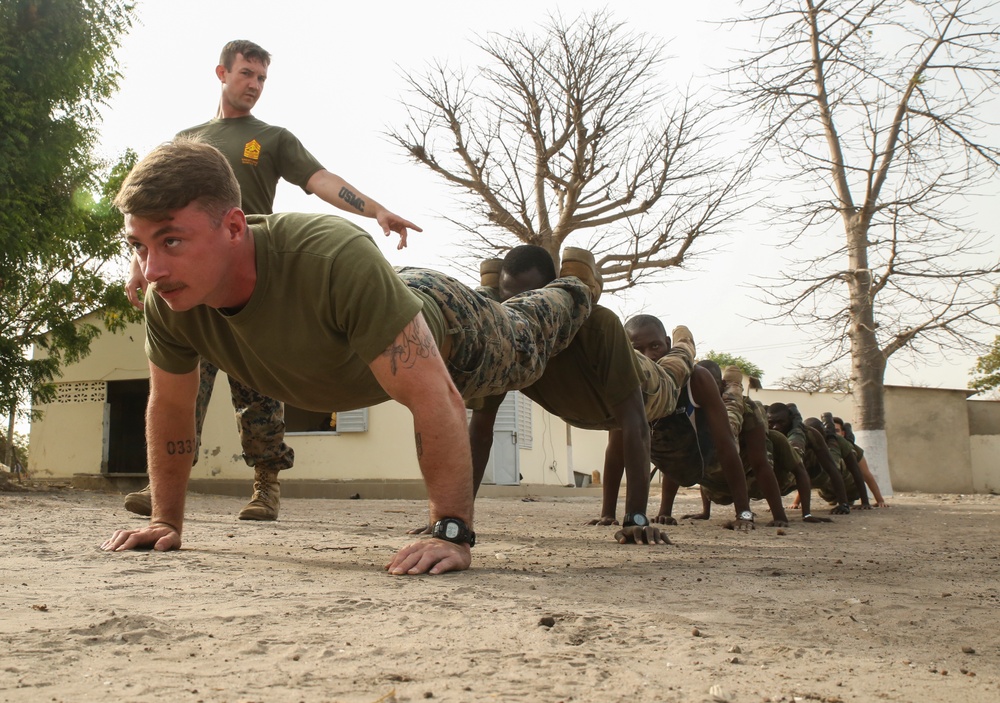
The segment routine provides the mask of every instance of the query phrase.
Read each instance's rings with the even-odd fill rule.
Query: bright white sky
[[[180,130],[213,117],[220,87],[213,73],[221,47],[230,39],[243,38],[257,42],[273,54],[267,86],[253,114],[265,121],[289,128],[324,165],[394,211],[422,225],[425,233],[411,235],[409,249],[397,253],[394,240],[384,240],[372,220],[357,220],[376,236],[393,265],[422,265],[442,270],[474,284],[467,271],[453,263],[458,232],[443,216],[462,217],[453,192],[428,170],[409,162],[384,135],[389,126],[402,127],[406,118],[399,99],[406,89],[401,71],[419,69],[435,58],[474,67],[481,59],[472,42],[479,35],[522,28],[529,31],[557,10],[572,18],[580,11],[604,8],[607,2],[539,0],[487,3],[455,1],[341,3],[318,0],[236,0],[146,0],[138,5],[139,22],[117,54],[124,76],[119,93],[104,111],[101,153],[111,159],[130,146],[141,155]],[[749,284],[752,274],[772,274],[782,263],[779,234],[750,219],[733,228],[732,237],[716,240],[692,269],[672,277],[672,282],[601,301],[624,317],[643,312],[661,316],[668,328],[681,322],[691,327],[702,351],[714,349],[744,356],[766,370],[765,386],[790,373],[812,348],[809,333],[750,322],[747,318],[768,313]],[[729,62],[736,48],[749,46],[753,38],[710,24],[735,14],[735,1],[690,2],[620,0],[612,4],[616,17],[632,27],[669,41],[665,81],[681,85]],[[974,357],[930,357],[922,368],[889,368],[888,383],[965,388]],[[333,212],[335,208],[284,183],[279,186],[275,211]],[[1000,246],[994,236],[993,259]],[[993,331],[984,331],[983,339],[992,339]]]

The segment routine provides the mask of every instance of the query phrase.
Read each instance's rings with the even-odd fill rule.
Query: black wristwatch
[[[642,513],[625,513],[623,520],[623,527],[633,526],[644,527],[649,526],[649,521],[646,515]]]
[[[470,530],[464,521],[458,518],[454,518],[446,517],[436,522],[433,526],[431,534],[432,537],[458,544],[467,544],[470,548],[475,546],[476,540],[476,536],[474,532]]]
[[[737,520],[753,522],[754,518],[753,513],[749,510],[745,510],[738,513],[737,516]]]

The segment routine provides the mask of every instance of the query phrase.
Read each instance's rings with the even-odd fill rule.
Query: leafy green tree
[[[982,392],[1000,388],[1000,336],[997,335],[989,352],[979,358],[973,372],[975,376],[970,383],[969,388]]]
[[[116,90],[120,76],[113,53],[133,22],[133,5],[113,0],[5,0],[0,6],[0,407],[13,414],[27,394],[43,401],[52,395],[51,381],[65,364],[87,355],[91,341],[102,331],[97,326],[77,324],[80,317],[98,310],[105,327],[114,331],[136,317],[127,302],[120,274],[124,247],[120,215],[109,203],[135,155],[129,154],[111,169],[94,156],[100,108]],[[44,350],[40,358],[27,358],[33,344]]]
[[[737,366],[744,375],[759,381],[764,376],[764,371],[755,364],[740,356],[731,355],[727,353],[710,350],[703,358],[716,362],[723,370],[728,366]]]

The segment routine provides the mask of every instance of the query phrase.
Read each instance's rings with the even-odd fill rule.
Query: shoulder
[[[261,235],[266,236],[272,250],[306,252],[321,251],[325,253],[333,253],[350,243],[357,242],[366,245],[370,243],[373,248],[373,253],[378,253],[379,258],[383,258],[374,240],[368,232],[349,220],[334,215],[307,213],[279,213],[268,215],[247,215],[247,223],[256,236]]]

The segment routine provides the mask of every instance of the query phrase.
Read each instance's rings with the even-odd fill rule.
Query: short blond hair
[[[213,146],[188,138],[178,138],[155,148],[134,167],[124,181],[113,203],[122,213],[157,221],[168,219],[170,211],[181,209],[193,203],[212,217],[220,219],[225,212],[241,205],[241,192],[232,168],[222,153]]]

